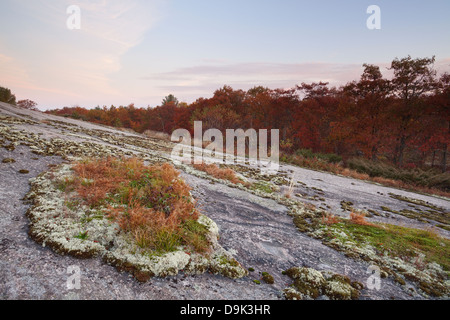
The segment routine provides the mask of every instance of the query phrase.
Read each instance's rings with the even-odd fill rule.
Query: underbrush
[[[330,153],[331,154],[319,153],[314,153],[312,150],[308,149],[300,149],[295,152],[296,156],[297,155],[307,159],[316,159],[325,161],[331,163],[338,163],[342,161],[342,157],[336,154]]]
[[[371,178],[380,177],[388,179],[397,180],[410,184],[414,184],[422,187],[439,189],[447,192],[450,191],[450,173],[443,173],[433,169],[427,170],[423,170],[419,168],[409,169],[401,169],[385,163],[369,161],[364,159],[353,158],[346,161],[347,167],[358,172],[368,174]]]
[[[189,186],[179,179],[179,172],[168,164],[147,166],[141,161],[135,158],[125,159],[88,159],[79,162],[73,167],[74,175],[72,179],[61,182],[58,187],[61,191],[73,190],[77,192],[80,201],[92,209],[99,208],[106,208],[106,217],[111,220],[117,222],[122,230],[132,235],[137,245],[143,249],[148,249],[158,252],[170,252],[182,245],[190,246],[197,252],[205,251],[208,247],[206,236],[207,231],[205,227],[197,222],[199,215],[195,202],[191,196]]]

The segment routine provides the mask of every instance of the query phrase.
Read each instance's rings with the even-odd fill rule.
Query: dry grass
[[[331,225],[335,224],[340,222],[340,219],[334,215],[329,213],[325,213],[322,218],[322,224]]]
[[[291,199],[294,191],[295,181],[295,177],[294,174],[291,178],[290,183],[284,194],[286,198]]]
[[[171,141],[171,138],[169,134],[162,132],[155,131],[149,130],[145,130],[143,134],[148,137],[151,138],[160,140]]]
[[[147,166],[140,160],[134,158],[128,159],[117,159],[109,158],[101,160],[86,160],[78,163],[74,166],[75,178],[72,183],[80,198],[88,205],[92,207],[104,206],[108,208],[107,216],[119,224],[120,228],[134,237],[135,241],[141,248],[159,251],[173,251],[177,246],[184,245],[192,246],[196,251],[205,251],[209,244],[206,240],[206,229],[196,221],[200,215],[190,194],[190,187],[179,178],[179,172],[169,164]]]
[[[350,221],[355,224],[366,226],[374,226],[374,225],[366,220],[365,215],[364,213],[351,212],[350,215]]]
[[[200,164],[195,164],[193,165],[195,169],[205,172],[210,175],[218,179],[226,180],[236,184],[240,183],[245,185],[244,181],[241,180],[232,169],[226,168],[220,168],[215,164],[207,164],[204,163]]]

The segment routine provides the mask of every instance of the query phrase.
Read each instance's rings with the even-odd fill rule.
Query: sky
[[[167,94],[174,94],[179,100],[190,103],[201,97],[210,98],[215,91],[225,85],[244,90],[260,85],[272,88],[289,88],[302,83],[325,81],[337,86],[359,79],[365,63],[379,65],[388,77],[388,68],[392,60],[410,55],[414,58],[436,57],[435,69],[439,72],[450,71],[450,0],[419,1],[415,0],[329,0],[313,1],[291,0],[95,0],[0,0],[0,86],[10,88],[18,100],[29,99],[36,101],[41,110],[77,105],[87,107],[134,104],[138,107],[158,106]],[[369,29],[366,22],[373,14],[366,11],[371,4],[380,7],[381,29]],[[69,29],[66,22],[73,22],[73,12],[66,9],[74,5],[80,8],[80,29]]]

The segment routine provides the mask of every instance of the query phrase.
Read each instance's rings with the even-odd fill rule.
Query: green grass
[[[308,159],[317,159],[325,161],[331,163],[338,163],[342,161],[342,157],[336,154],[314,153],[312,150],[308,149],[300,149],[295,152],[296,155],[301,156]]]
[[[88,233],[87,231],[85,232],[81,232],[76,236],[75,237],[75,238],[83,240],[87,240],[88,238]]]
[[[58,190],[62,192],[69,192],[74,190],[74,185],[73,187],[74,180],[73,178],[65,177],[64,179],[56,181],[55,183]]]
[[[257,181],[251,185],[251,189],[255,190],[259,190],[265,193],[269,193],[269,194],[274,192],[270,184],[271,183],[269,183],[262,181]]]
[[[442,238],[431,231],[404,227],[387,224],[382,224],[371,226],[360,225],[352,223],[349,221],[344,221],[327,227],[331,231],[336,231],[329,234],[330,239],[341,232],[345,233],[348,237],[340,239],[346,241],[351,241],[357,244],[369,244],[376,248],[380,253],[403,258],[413,258],[418,256],[417,251],[425,255],[425,262],[435,262],[442,266],[445,271],[450,271],[450,240]]]

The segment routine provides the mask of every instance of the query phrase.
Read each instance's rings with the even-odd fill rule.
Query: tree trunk
[[[442,159],[442,171],[444,174],[447,170],[447,156],[448,148],[447,143],[444,147]]]
[[[374,161],[378,158],[377,157],[378,150],[377,146],[374,146],[372,147],[372,151],[371,160]]]
[[[397,153],[396,162],[395,160],[396,165],[401,166],[403,165],[404,156],[404,152],[406,144],[406,136],[404,135],[401,136],[400,142],[397,148]]]

